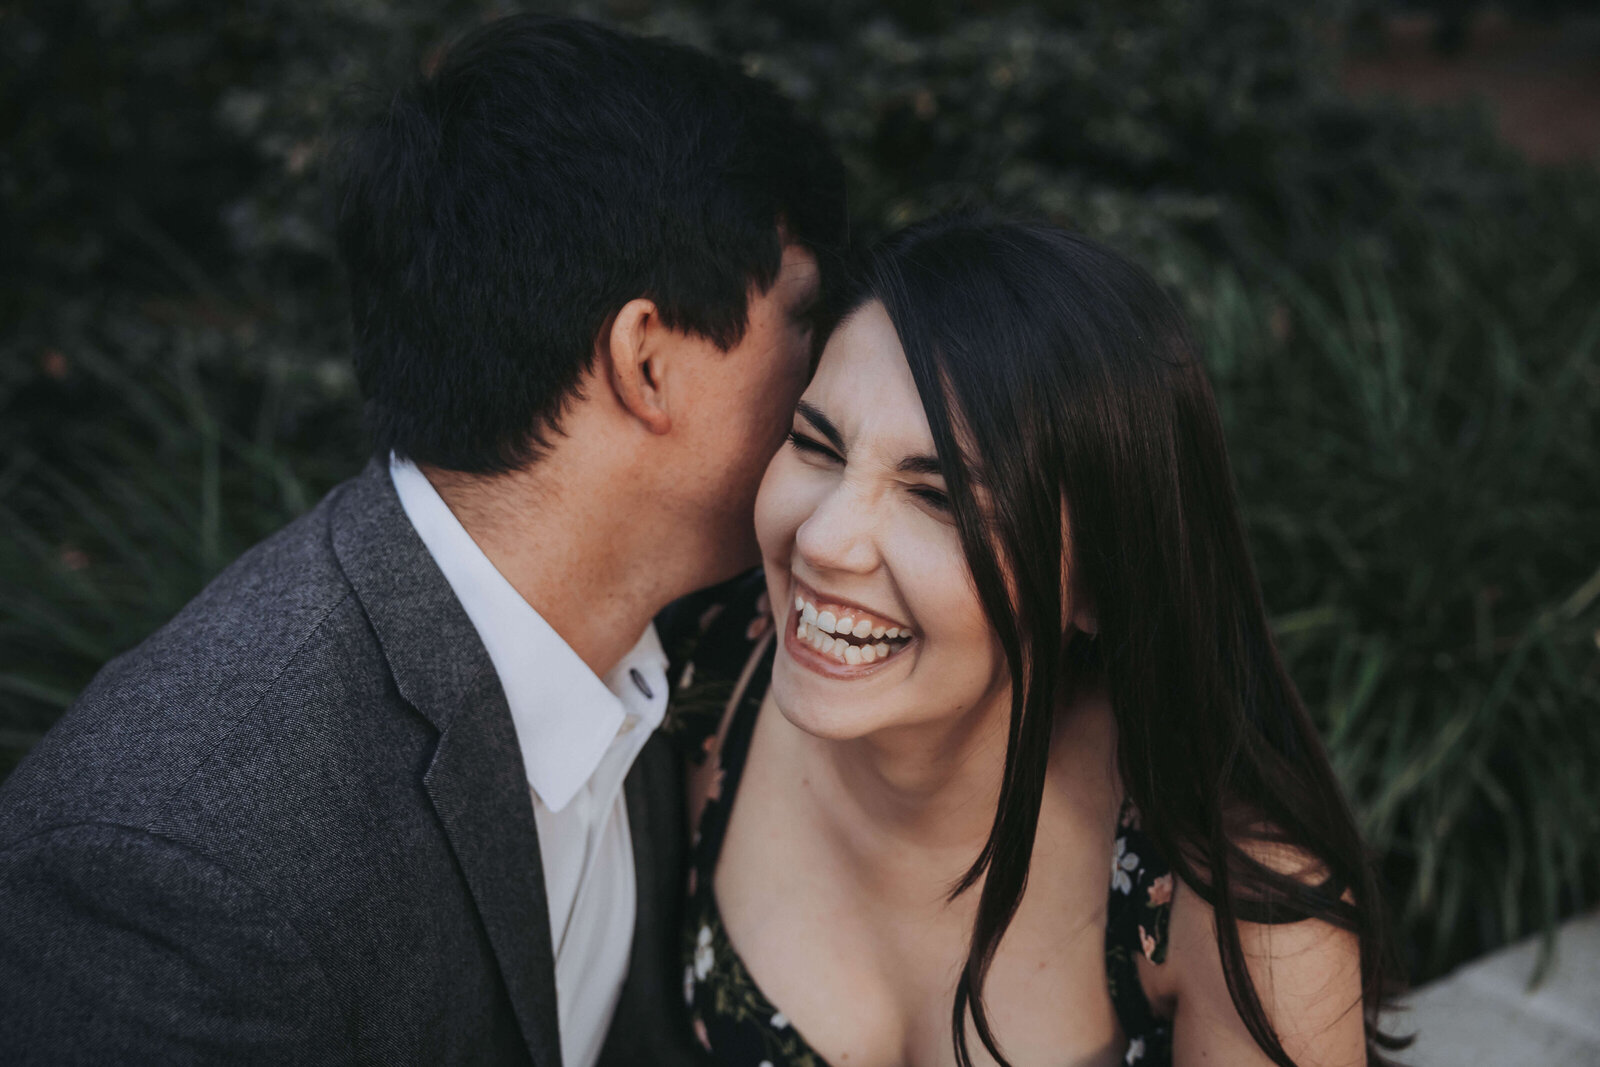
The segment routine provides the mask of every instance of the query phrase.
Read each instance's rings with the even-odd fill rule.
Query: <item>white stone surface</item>
[[[1539,949],[1539,938],[1530,939],[1466,965],[1441,980],[1416,990],[1406,1000],[1409,1009],[1388,1019],[1390,1032],[1418,1034],[1416,1043],[1399,1058],[1414,1067],[1518,1067],[1538,1065],[1600,1065],[1600,912],[1572,920],[1560,928],[1552,968],[1537,987],[1529,989]]]

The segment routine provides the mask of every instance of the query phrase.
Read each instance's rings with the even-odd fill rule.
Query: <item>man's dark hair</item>
[[[630,36],[585,21],[518,15],[473,30],[344,140],[336,180],[337,242],[349,276],[356,368],[376,449],[439,467],[482,474],[519,468],[539,457],[593,359],[596,338],[622,304],[640,296],[655,300],[665,324],[707,337],[725,350],[740,341],[747,323],[749,286],[765,291],[777,277],[784,239],[812,249],[823,263],[844,243],[844,169],[818,128],[801,119],[775,90],[717,59],[671,42]]]

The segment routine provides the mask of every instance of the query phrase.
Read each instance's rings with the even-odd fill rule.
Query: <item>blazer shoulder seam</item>
[[[193,768],[161,796],[161,800],[150,810],[158,810],[187,787],[192,780],[210,761],[218,749],[235,734],[241,725],[250,718],[265,699],[276,691],[283,674],[298,661],[308,644],[322,631],[328,620],[339,608],[354,598],[354,590],[347,587],[341,595],[329,603],[279,666],[257,697],[240,710],[226,730],[220,735],[205,754],[195,761]]]

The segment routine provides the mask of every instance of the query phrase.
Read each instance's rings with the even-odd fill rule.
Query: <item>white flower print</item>
[[[1143,1037],[1136,1037],[1131,1040],[1124,1059],[1125,1064],[1131,1065],[1144,1059],[1145,1045]]]
[[[694,976],[699,980],[704,980],[713,968],[714,962],[714,952],[711,945],[712,933],[708,925],[702,925],[698,935],[693,968]]]
[[[770,1020],[770,1024],[774,1030],[783,1030],[789,1026],[789,1021],[786,1016],[781,1010],[774,1013]]]
[[[1119,836],[1116,840],[1116,847],[1113,864],[1111,884],[1113,889],[1124,894],[1130,894],[1132,890],[1132,881],[1129,872],[1137,870],[1140,861],[1137,855],[1127,851],[1126,839]]]
[[[696,986],[696,981],[694,967],[686,965],[684,975],[684,994],[686,1005],[692,1006],[694,1002],[694,997]]]

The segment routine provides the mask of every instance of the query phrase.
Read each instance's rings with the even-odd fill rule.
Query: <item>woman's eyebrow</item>
[[[923,454],[907,456],[896,465],[899,473],[945,478],[946,474],[942,463],[936,455]],[[982,471],[967,469],[967,480],[974,490],[981,491],[986,489],[987,483]]]
[[[931,455],[912,455],[901,460],[897,466],[897,470],[901,473],[943,477],[944,473],[942,465],[937,456]]]
[[[843,436],[830,418],[815,405],[801,399],[796,406],[796,412],[832,445],[842,456],[845,452]],[[943,466],[937,455],[927,454],[905,456],[896,465],[897,473],[936,477],[945,477]],[[981,479],[970,476],[974,485],[981,485]]]
[[[796,411],[803,418],[837,450],[842,454],[845,450],[843,438],[837,427],[820,409],[804,400],[797,402]]]

